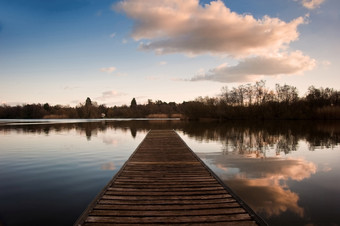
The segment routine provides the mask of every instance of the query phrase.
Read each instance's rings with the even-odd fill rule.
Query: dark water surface
[[[145,136],[149,129],[175,129],[185,141],[224,182],[271,225],[340,225],[340,122],[306,122],[292,121],[251,123],[247,122],[206,123],[173,121],[156,121],[54,120],[0,121],[0,225],[72,225],[87,206],[121,167]]]

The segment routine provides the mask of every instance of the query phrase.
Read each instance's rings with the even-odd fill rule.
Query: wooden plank
[[[127,217],[117,217],[97,216],[89,216],[85,222],[102,223],[139,223],[143,224],[150,223],[168,224],[183,223],[191,223],[210,222],[233,221],[237,221],[251,220],[251,217],[247,214],[241,213],[243,214],[233,214],[227,215],[229,214],[220,215],[198,216],[185,216],[163,217],[156,217],[158,216],[151,217],[145,216],[147,217],[135,217],[131,216]]]
[[[110,210],[94,209],[90,214],[90,216],[114,216],[121,217],[132,216],[136,217],[149,216],[169,216],[173,217],[178,216],[206,216],[213,215],[234,214],[238,214],[245,213],[245,209],[238,207],[240,208],[224,208],[212,209],[214,208],[199,210],[194,210],[188,209],[184,211],[182,210],[166,210],[162,211],[156,210],[118,210],[108,209]]]
[[[156,210],[160,211],[169,210],[179,210],[183,211],[188,210],[201,210],[212,209],[225,208],[242,207],[236,202],[230,202],[228,203],[223,203],[201,204],[173,205],[147,205],[139,204],[141,205],[132,204],[134,205],[120,204],[110,204],[112,205],[106,204],[98,204],[93,208],[95,209],[110,210],[135,210],[139,211],[144,210]]]
[[[108,225],[159,224],[232,225],[267,225],[264,221],[260,218],[223,184],[219,178],[198,158],[175,132],[170,130],[154,130],[149,132],[145,138],[122,168],[89,206],[74,225]]]
[[[190,200],[184,200],[180,199],[174,200],[134,200],[114,199],[102,199],[97,202],[97,204],[119,204],[140,205],[142,204],[147,205],[186,205],[190,204],[194,205],[201,204],[209,204],[226,203],[235,202],[235,198],[225,198],[223,199],[206,199],[200,200],[202,199]]]
[[[105,193],[106,195],[129,196],[134,196],[132,195],[139,196],[182,196],[205,195],[210,194],[208,195],[217,194],[229,194],[224,190],[211,190],[195,191],[197,190],[191,191],[153,191],[155,190],[149,191],[142,191],[134,189],[133,191],[121,191],[109,190]]]
[[[126,195],[127,196],[113,195],[109,195],[106,193],[101,197],[104,199],[111,199],[118,200],[116,199],[131,200],[201,200],[214,199],[218,199],[231,198],[232,196],[228,194],[224,194],[204,195],[196,195],[184,196],[186,195],[178,196],[168,196],[164,195],[160,196],[150,196],[136,195],[132,196]]]
[[[213,191],[225,191],[223,188],[219,187],[215,186],[217,187],[198,187],[194,190],[191,188],[166,188],[168,187],[163,188],[155,187],[157,188],[152,187],[148,188],[143,187],[139,188],[129,188],[115,187],[111,187],[106,190],[109,191],[115,191],[134,192],[183,192],[202,191],[208,191],[206,192]]]

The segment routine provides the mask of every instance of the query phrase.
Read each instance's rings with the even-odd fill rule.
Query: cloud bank
[[[258,79],[263,76],[274,76],[282,74],[288,75],[297,74],[301,74],[305,71],[311,70],[316,66],[316,62],[308,56],[303,55],[303,53],[299,51],[296,51],[290,54],[279,54],[281,55],[266,57],[268,56],[260,56],[249,58],[242,60],[235,66],[230,66],[223,64],[216,68],[211,70],[207,73],[198,75],[191,79],[191,81],[209,80],[223,82],[241,82],[252,81]]]
[[[291,42],[297,40],[298,36],[297,27],[305,21],[302,16],[287,23],[277,18],[272,18],[265,16],[261,19],[256,19],[251,15],[241,15],[233,12],[225,6],[223,2],[219,0],[211,2],[203,6],[200,5],[198,0],[150,0],[146,1],[142,0],[126,0],[116,4],[116,9],[122,10],[131,18],[136,22],[131,36],[136,40],[148,39],[150,42],[140,44],[140,49],[145,50],[151,50],[155,51],[159,54],[176,53],[182,53],[190,55],[207,54],[205,53],[230,55],[238,57],[242,57],[254,54],[258,55],[283,49]]]
[[[289,53],[289,44],[299,38],[298,26],[307,22],[303,17],[296,18],[289,22],[267,16],[258,19],[250,15],[233,12],[220,0],[216,0],[204,5],[200,5],[198,0],[124,0],[113,6],[116,10],[123,11],[126,15],[134,20],[134,28],[130,36],[140,43],[139,50],[152,51],[159,54],[181,53],[190,56],[209,54],[215,56],[228,56],[239,60],[239,64],[232,66],[223,65],[210,70],[207,74],[194,77],[191,81],[204,80],[210,80],[222,82],[243,82],[253,80],[261,76],[271,76],[283,74],[300,74],[308,70],[312,70],[315,65],[315,60],[298,51]],[[303,0],[303,6],[308,7],[317,7],[324,0]]]

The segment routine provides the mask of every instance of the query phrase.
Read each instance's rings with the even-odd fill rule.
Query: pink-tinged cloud
[[[248,58],[241,60],[238,64],[234,66],[230,66],[223,64],[218,67],[211,70],[207,73],[198,75],[192,78],[191,81],[209,80],[221,82],[246,82],[253,81],[260,78],[264,76],[289,75],[301,74],[306,71],[312,70],[316,65],[316,61],[308,56],[303,55],[303,53],[299,51],[296,51],[289,54],[287,53],[278,54],[274,56],[259,56]]]
[[[267,16],[265,16],[261,19],[257,19],[250,15],[244,15],[233,12],[220,0],[212,1],[204,6],[200,5],[198,0],[124,0],[115,5],[114,8],[122,11],[135,21],[132,37],[136,40],[145,40],[149,42],[140,44],[140,49],[154,51],[159,54],[176,53],[183,53],[189,55],[208,54],[227,55],[237,57],[244,57],[252,55],[264,55],[285,49],[291,42],[297,40],[299,36],[297,29],[299,25],[304,23],[304,17],[299,17],[289,22]]]
[[[107,91],[103,92],[101,96],[96,98],[96,100],[104,101],[110,99],[123,96],[128,95],[125,93],[112,90],[111,91]]]
[[[109,73],[109,74],[117,70],[116,69],[115,67],[107,67],[105,68],[101,68],[100,71],[103,72]]]
[[[311,9],[315,9],[319,7],[320,7],[320,5],[326,0],[302,0],[302,5],[307,8],[313,10]]]

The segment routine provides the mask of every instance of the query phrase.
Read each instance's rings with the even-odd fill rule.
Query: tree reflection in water
[[[305,181],[320,172],[328,172],[332,170],[329,166],[325,167],[306,159],[304,154],[295,153],[302,149],[298,146],[308,147],[303,150],[308,150],[312,151],[322,149],[338,148],[340,131],[339,122],[283,122],[256,124],[240,122],[235,122],[216,127],[208,131],[201,132],[197,139],[201,141],[215,140],[223,144],[223,152],[200,153],[199,155],[241,198],[257,212],[264,216],[269,223],[286,222],[298,222],[309,223],[311,217],[310,213],[305,212],[312,207],[301,205],[301,201],[300,194],[291,187],[291,183],[298,184],[299,190],[307,190],[310,185],[300,182]],[[334,222],[334,216],[329,218],[329,222]],[[276,222],[272,219],[281,219]],[[330,184],[322,184],[326,187]],[[313,202],[308,199],[308,203]],[[319,205],[315,199],[316,205]],[[317,166],[321,166],[319,170]]]
[[[199,153],[199,155],[228,185],[256,211],[265,215],[267,219],[289,212],[300,218],[310,219],[311,217],[305,207],[301,205],[301,195],[292,188],[291,184],[304,181],[311,178],[319,172],[327,173],[332,171],[332,165],[317,165],[315,162],[291,155],[299,151],[301,145],[305,145],[309,151],[338,148],[340,133],[340,122],[336,121],[328,122],[290,121],[268,122],[250,122],[244,121],[212,122],[156,121],[103,121],[86,123],[85,122],[65,123],[28,124],[0,125],[0,133],[6,134],[14,131],[18,133],[34,133],[46,135],[60,131],[75,131],[91,142],[91,137],[96,136],[105,143],[121,147],[115,136],[115,130],[134,138],[140,133],[145,133],[151,129],[174,129],[180,132],[183,136],[196,142],[213,142],[222,146],[222,150],[207,150],[207,153]],[[101,166],[103,170],[115,170],[115,165],[110,162]],[[309,223],[307,219],[304,223]]]
[[[75,130],[84,135],[90,140],[92,135],[96,135],[100,132],[104,132],[109,129],[118,129],[126,132],[130,131],[131,136],[135,137],[138,132],[145,132],[151,129],[174,129],[182,132],[189,137],[199,141],[217,141],[223,143],[225,148],[225,152],[237,152],[242,153],[257,152],[265,154],[265,150],[274,146],[276,147],[277,153],[284,152],[286,154],[297,149],[298,141],[304,140],[308,143],[310,151],[316,148],[331,148],[340,143],[340,121],[328,121],[324,122],[312,121],[271,121],[259,122],[241,121],[213,122],[195,122],[173,121],[164,121],[160,120],[156,121],[107,121],[103,120],[98,122],[87,122],[61,123],[31,124],[19,123],[0,126],[0,132],[4,133],[15,130],[20,133],[31,133],[44,134],[48,135],[52,131],[62,131]]]

